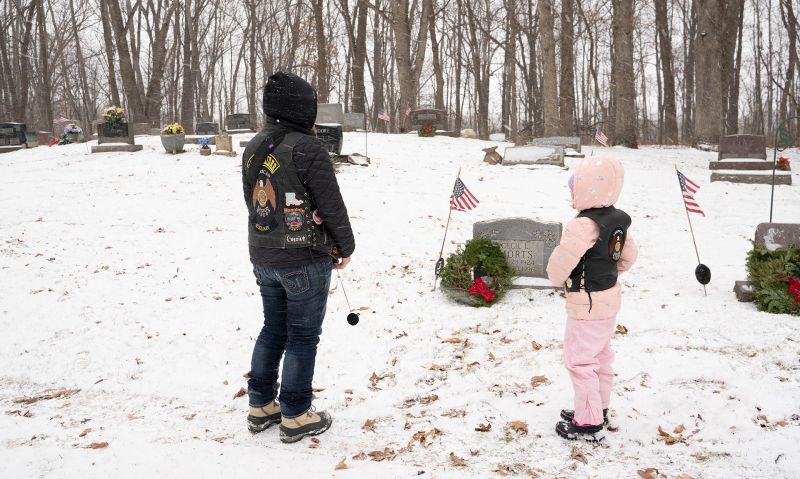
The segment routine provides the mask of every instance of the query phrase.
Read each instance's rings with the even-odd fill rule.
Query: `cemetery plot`
[[[255,131],[255,126],[251,122],[251,115],[246,113],[237,113],[226,116],[226,131],[231,132],[242,132]]]
[[[317,114],[315,122],[317,124],[334,124],[343,125],[345,122],[345,114],[342,105],[339,103],[325,103],[317,105]]]
[[[5,123],[0,123],[0,153],[8,152],[18,150],[24,148],[27,142],[26,131],[26,125],[21,123],[9,122]]]
[[[416,131],[426,126],[433,126],[438,132],[440,131],[444,132],[449,130],[447,112],[443,110],[433,109],[417,109],[419,110],[414,110],[409,113],[408,126],[409,131]]]
[[[581,153],[581,143],[579,137],[546,137],[542,138],[537,138],[532,140],[531,145],[536,146],[553,146],[567,148],[571,149],[578,153]]]
[[[558,147],[546,146],[522,146],[518,147],[509,147],[505,149],[504,156],[502,162],[503,165],[548,165],[564,167],[564,148],[559,146]]]
[[[342,126],[335,124],[315,124],[316,136],[321,142],[326,150],[330,153],[336,155],[340,155],[342,146],[343,137]]]
[[[772,172],[773,166],[772,162],[767,161],[766,140],[763,135],[740,134],[721,137],[718,150],[718,160],[709,163],[709,168],[712,172],[711,177],[712,182],[721,181],[734,183],[755,184],[772,184],[773,180]],[[791,174],[776,172],[774,180],[776,185],[792,185]],[[748,173],[739,173],[744,171]]]

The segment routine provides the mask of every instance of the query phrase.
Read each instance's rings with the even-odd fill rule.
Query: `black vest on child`
[[[248,240],[250,245],[261,248],[293,249],[310,247],[330,254],[333,243],[326,231],[318,214],[309,191],[298,175],[293,160],[293,150],[301,134],[296,132],[289,132],[274,148],[269,137],[262,139],[257,136],[253,141],[262,141],[255,153],[248,158],[245,166],[248,177],[255,179],[251,200],[248,204],[249,213]]]
[[[623,211],[610,206],[603,208],[595,208],[582,211],[578,216],[592,219],[599,227],[600,232],[597,240],[593,247],[587,250],[567,280],[567,291],[576,292],[583,290],[588,293],[602,291],[612,288],[616,285],[618,276],[617,263],[620,259],[627,235],[627,231],[631,224],[631,218]]]

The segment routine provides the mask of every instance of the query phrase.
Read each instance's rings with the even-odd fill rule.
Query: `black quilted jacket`
[[[308,135],[298,140],[294,150],[293,159],[299,176],[309,190],[328,232],[332,237],[341,257],[350,257],[355,249],[355,242],[348,215],[329,156],[315,137],[309,135],[309,131],[301,127],[267,118],[267,124],[264,130],[249,143],[243,155],[243,164],[258,147],[261,139],[267,136],[275,138],[284,136],[287,131],[294,130]],[[249,245],[251,263],[275,267],[293,266],[331,259],[328,255],[310,248],[286,249],[288,250],[260,248]],[[253,188],[256,178],[247,178],[243,167],[243,190],[245,203],[251,201]]]

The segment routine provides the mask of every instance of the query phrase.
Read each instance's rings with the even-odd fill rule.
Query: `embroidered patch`
[[[268,169],[271,174],[274,174],[281,166],[275,157],[270,153],[266,158],[262,166]]]
[[[252,203],[255,215],[255,222],[254,227],[261,232],[267,232],[278,223],[274,217],[275,210],[277,205],[276,194],[269,175],[266,170],[261,170],[252,194]]]
[[[301,230],[305,220],[304,214],[304,210],[301,208],[284,208],[284,221],[286,226],[289,231],[293,232],[297,232]]]
[[[317,225],[321,225],[323,224],[323,220],[320,215],[318,211],[319,210],[314,210],[312,214],[312,218],[313,222]]]
[[[308,234],[288,234],[285,239],[287,244],[296,245],[300,245],[311,244],[310,237]]]
[[[617,227],[613,232],[609,240],[609,255],[611,259],[615,262],[619,261],[621,257],[621,252],[624,245],[625,235],[625,231],[621,228]]]
[[[573,282],[571,278],[568,278],[566,282],[566,287],[569,289],[571,289],[573,284]]]
[[[296,193],[292,192],[285,194],[285,206],[302,206],[304,202],[301,200],[296,198]]]

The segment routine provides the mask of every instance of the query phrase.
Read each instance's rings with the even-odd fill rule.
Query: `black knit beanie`
[[[313,87],[303,79],[295,74],[279,71],[270,76],[264,88],[263,97],[263,107],[265,115],[274,119],[281,123],[287,123],[291,126],[299,127],[305,130],[311,130],[315,123],[317,112],[317,94]]]

